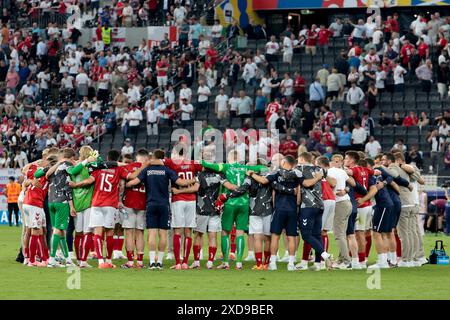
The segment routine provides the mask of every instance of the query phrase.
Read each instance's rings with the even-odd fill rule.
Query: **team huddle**
[[[198,269],[203,251],[203,235],[207,233],[208,253],[206,268],[230,269],[230,260],[236,260],[235,269],[242,269],[246,244],[245,233],[248,234],[248,260],[256,262],[254,270],[277,270],[277,261],[287,262],[287,270],[361,269],[368,268],[417,267],[426,263],[418,219],[419,192],[418,185],[424,182],[417,167],[405,163],[402,152],[381,154],[372,159],[361,152],[347,151],[345,155],[335,154],[330,159],[324,156],[316,157],[308,152],[301,153],[297,159],[279,154],[272,155],[270,162],[260,159],[256,163],[245,165],[238,162],[238,151],[228,151],[227,162],[222,164],[191,160],[186,148],[174,148],[169,159],[161,149],[150,153],[145,148],[138,151],[134,160],[130,157],[121,157],[119,151],[111,150],[105,162],[90,146],[83,146],[77,154],[72,148],[44,150],[42,159],[23,168],[23,187],[19,199],[24,225],[22,247],[26,266],[59,267],[77,265],[81,268],[92,267],[87,262],[90,255],[96,256],[100,269],[116,268],[112,260],[116,247],[114,239],[119,229],[125,232],[126,261],[121,268],[145,268],[143,261],[145,248],[144,229],[148,230],[149,269],[161,270],[167,246],[176,263],[171,268],[177,270]],[[73,261],[69,253],[66,235],[70,217],[74,219],[75,233],[73,244],[77,262]],[[47,224],[44,208],[47,204],[53,233],[49,244],[45,236]],[[328,247],[331,230],[340,254],[336,257],[331,256]],[[366,266],[373,240],[377,254],[377,263]],[[279,243],[284,235],[286,251],[283,257],[278,257]],[[302,261],[295,264],[301,238],[303,242]],[[222,258],[216,257],[219,233]],[[189,265],[191,250],[193,250],[193,262]],[[220,265],[214,266],[214,260],[221,260]]]

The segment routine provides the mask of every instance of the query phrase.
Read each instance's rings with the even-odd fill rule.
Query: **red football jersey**
[[[360,166],[356,166],[350,169],[353,171],[353,177],[357,183],[358,183],[362,186],[367,190],[368,190],[368,183],[370,175],[370,172],[368,168],[365,168]],[[362,208],[366,207],[371,206],[371,202],[370,200],[363,203],[364,204],[358,206],[358,208]],[[364,196],[356,192],[355,193],[355,199],[359,199],[363,197]]]
[[[44,176],[38,180],[42,187],[42,188],[34,186],[33,185],[29,186],[26,192],[24,202],[22,203],[29,205],[41,208],[43,208],[44,202],[48,191],[49,185],[47,178]]]
[[[138,185],[131,188],[125,188],[124,200],[123,202],[125,207],[138,210],[146,210],[146,198],[145,187],[143,183]],[[141,167],[141,163],[136,162],[129,164],[124,168],[128,171],[129,175]]]
[[[163,164],[176,172],[179,178],[184,179],[191,179],[195,178],[196,174],[202,170],[202,166],[194,161],[184,161],[179,163],[170,159],[165,159]],[[196,201],[196,193],[187,193],[185,194],[172,194],[172,202],[181,201]]]
[[[128,172],[124,167],[114,167],[116,168],[104,169],[95,171],[91,174],[95,179],[94,189],[92,203],[92,207],[111,207],[118,208],[119,196],[119,187],[120,179],[126,179]]]
[[[270,116],[274,113],[278,113],[281,107],[280,104],[279,104],[275,102],[271,102],[267,107],[268,112],[267,112],[265,121],[268,122],[270,118]]]
[[[321,182],[322,186],[322,190],[323,200],[336,200],[335,195],[330,185],[326,179],[323,179]]]
[[[31,164],[27,172],[26,171],[26,175],[27,179],[34,179],[34,173],[36,172],[37,168],[38,168],[36,164]]]

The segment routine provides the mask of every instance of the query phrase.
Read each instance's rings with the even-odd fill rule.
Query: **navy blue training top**
[[[169,181],[171,181],[173,185],[179,178],[175,171],[167,167],[159,165],[155,165],[153,166],[149,166],[144,169],[140,173],[137,178],[145,185],[146,195],[147,199],[146,201],[147,205],[169,205]]]

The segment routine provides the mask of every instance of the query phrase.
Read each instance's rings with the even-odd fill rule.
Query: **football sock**
[[[113,236],[108,236],[107,235],[106,240],[107,257],[108,261],[112,257],[114,249],[114,240]]]
[[[44,238],[44,235],[40,235],[39,238],[42,245],[44,257],[43,256],[44,260],[48,260],[49,256],[49,253],[48,248],[46,242]]]
[[[323,245],[325,251],[328,251],[329,245],[329,241],[328,234],[324,235],[321,236]]]
[[[150,264],[155,263],[155,261],[156,251],[149,251],[149,262]]]
[[[50,256],[54,258],[55,256],[56,258],[56,252],[58,248],[60,240],[60,236],[56,234],[53,234],[51,240],[51,251]]]
[[[133,262],[134,261],[134,257],[133,255],[134,251],[133,250],[129,251],[127,250],[126,252],[127,258],[129,262]]]
[[[174,233],[173,236],[173,253],[175,257],[175,259],[176,265],[180,264],[180,258],[181,240],[181,235]]]
[[[388,254],[388,258],[391,263],[396,264],[397,262],[397,253],[395,252],[389,252]]]
[[[164,251],[160,252],[158,252],[157,263],[158,263],[162,264],[164,255]]]
[[[245,240],[243,235],[236,237],[237,253],[236,262],[242,262],[243,254],[244,254],[245,244]]]
[[[255,252],[255,256],[256,264],[258,267],[261,266],[262,262],[262,252]]]
[[[396,246],[396,253],[397,257],[402,257],[402,252],[401,241],[398,235],[399,234],[395,234]]]
[[[271,255],[270,251],[264,251],[264,264],[266,265],[270,263],[270,259]]]
[[[29,246],[30,250],[29,254],[30,253],[29,261],[30,263],[34,263],[35,262],[35,258],[37,254],[38,246],[38,236],[36,235],[31,235],[30,240],[30,244]]]
[[[37,237],[37,246],[38,250],[37,250],[39,258],[40,256],[41,261],[43,261],[45,260],[45,256],[42,242],[41,241],[41,237],[39,234]]]
[[[193,248],[194,257],[194,261],[199,261],[200,259],[200,246],[196,245],[194,245]]]
[[[113,238],[113,249],[114,251],[119,250],[118,247],[118,236],[114,235]]]
[[[141,253],[137,253],[137,260],[138,262],[142,262],[143,260],[143,255],[145,254]]]
[[[236,253],[236,230],[234,226],[233,226],[230,236],[230,245],[231,251],[232,253]]]
[[[358,252],[359,263],[360,262],[364,262],[366,258],[365,252]]]
[[[372,243],[372,237],[371,235],[367,235],[365,236],[366,244],[365,251],[366,257],[369,257],[371,247]]]
[[[115,250],[122,251],[124,242],[124,236],[118,236],[117,241],[117,249]]]
[[[222,235],[221,238],[221,248],[223,256],[223,262],[228,263],[229,258],[230,242],[230,237],[226,235]]]
[[[277,260],[277,255],[271,255],[270,259],[270,263],[271,263],[275,264]]]
[[[100,259],[103,260],[103,237],[100,235],[95,234],[94,237],[94,246],[97,257],[99,259],[99,263],[100,263]]]
[[[352,258],[351,261],[352,264],[358,264],[359,263],[359,259],[357,258]]]
[[[287,263],[291,264],[294,264],[295,262],[295,256],[291,255],[289,257],[289,262]]]
[[[303,245],[302,260],[308,261],[309,259],[310,254],[312,247],[306,242],[304,242]]]
[[[29,258],[29,246],[23,248],[23,253],[25,258]]]
[[[248,255],[247,253],[248,257],[255,257],[255,252],[253,251],[248,251]]]
[[[209,251],[208,260],[209,261],[213,262],[214,260],[217,249],[216,247],[209,247]]]
[[[190,237],[185,237],[184,246],[184,252],[183,263],[188,263],[190,253],[192,245],[192,238]]]
[[[75,236],[74,243],[75,251],[77,260],[81,260],[82,258],[82,246],[83,236],[78,234]]]
[[[67,259],[69,258],[68,247],[67,242],[65,237],[60,237],[60,247],[62,252],[65,259]]]

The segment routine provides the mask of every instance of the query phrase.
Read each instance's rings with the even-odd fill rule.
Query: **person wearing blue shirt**
[[[164,254],[167,241],[167,232],[170,228],[170,215],[169,190],[170,184],[175,184],[183,187],[195,184],[195,179],[180,179],[175,171],[165,166],[159,165],[155,165],[145,166],[148,164],[143,164],[142,169],[135,178],[131,176],[132,180],[127,183],[126,187],[132,187],[143,183],[145,187],[147,200],[146,201],[146,226],[149,231],[149,255],[150,259],[149,266],[150,269],[162,269],[162,261]],[[164,151],[160,150],[156,150],[153,154],[154,158],[161,160],[165,157]],[[158,251],[158,259],[155,263],[156,249],[156,238],[157,232],[159,236]]]
[[[113,135],[112,136],[112,142],[114,142],[116,128],[117,126],[117,118],[116,114],[114,110],[114,107],[110,107],[109,110],[109,112],[105,114],[104,120],[106,129],[108,131],[105,133]]]
[[[348,130],[348,126],[344,125],[343,128],[343,130],[338,133],[338,150],[345,153],[347,151],[351,148],[351,141],[352,135],[350,131]]]
[[[192,24],[190,30],[191,35],[192,43],[195,48],[198,48],[199,43],[199,39],[202,32],[202,25],[198,22],[196,18],[192,18]]]
[[[318,110],[321,106],[325,100],[325,96],[322,85],[320,83],[320,79],[316,78],[314,82],[310,84],[309,91],[309,98],[311,105],[313,109]]]
[[[255,99],[255,110],[254,117],[257,118],[261,117],[265,117],[265,111],[268,101],[266,97],[262,95],[262,90],[260,89],[258,90],[257,91],[257,95]]]

